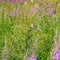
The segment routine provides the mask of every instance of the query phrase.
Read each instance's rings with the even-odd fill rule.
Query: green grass
[[[44,13],[43,12],[39,12],[37,16],[36,14],[33,16],[31,15],[29,11],[34,5],[36,3],[29,3],[25,5],[23,4],[19,4],[20,10],[21,10],[21,14],[20,16],[12,17],[8,16],[10,12],[11,12],[18,8],[18,3],[9,3],[7,6],[7,3],[2,3],[1,2],[0,7],[2,7],[2,9],[0,13],[0,56],[1,56],[3,48],[5,44],[5,40],[9,41],[8,42],[7,44],[9,51],[9,60],[23,60],[24,58],[24,56],[26,52],[27,44],[30,50],[31,51],[32,47],[31,47],[36,39],[38,38],[38,44],[37,42],[38,46],[38,50],[37,55],[36,54],[38,60],[49,60],[50,56],[50,53],[53,46],[54,41],[53,39],[56,32],[56,28],[59,32],[60,30],[59,31],[60,25],[60,17],[57,10],[55,14],[57,16],[53,18],[51,17],[53,16],[48,16]],[[24,13],[27,13],[27,17],[24,16]],[[31,26],[33,23],[35,27],[32,28]],[[57,6],[56,11],[58,7],[58,9],[59,9],[58,5],[57,4],[56,8]],[[28,52],[28,56],[30,53],[30,52]],[[41,3],[36,2],[39,4]],[[14,5],[14,7],[11,6]],[[28,42],[29,44],[26,43]]]

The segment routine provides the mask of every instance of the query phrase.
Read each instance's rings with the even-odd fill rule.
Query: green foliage
[[[13,3],[15,4],[11,3],[8,4],[2,3],[0,5],[2,8],[2,10],[0,14],[1,17],[0,22],[0,57],[2,52],[2,51],[5,44],[5,36],[8,42],[7,44],[9,51],[9,60],[23,60],[26,53],[27,47],[30,49],[31,52],[32,46],[33,44],[36,39],[38,38],[38,47],[37,60],[49,60],[50,56],[50,52],[52,48],[52,44],[54,43],[53,39],[55,34],[56,29],[59,30],[60,30],[59,27],[60,29],[60,17],[57,13],[56,15],[55,13],[56,17],[52,18],[52,16],[48,16],[44,13],[39,11],[38,15],[34,14],[34,15],[30,13],[30,9],[37,3],[32,3],[28,2],[28,5]],[[21,12],[20,16],[12,17],[8,15],[13,11],[18,8],[19,5],[19,7],[21,11]],[[24,13],[27,13],[27,16],[24,16]],[[38,4],[42,5],[39,3],[38,3]],[[33,27],[30,26],[33,25]],[[30,52],[27,53],[30,54]]]

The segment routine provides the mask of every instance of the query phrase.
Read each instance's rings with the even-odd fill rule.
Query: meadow
[[[60,1],[58,0],[50,0],[52,1],[47,0],[41,1],[37,0],[37,1],[26,2],[22,3],[13,2],[9,2],[3,1],[5,2],[0,2],[0,60],[5,60],[7,56],[7,60],[28,60],[25,58],[31,57],[29,56],[34,56],[38,59],[35,60],[52,60],[50,59],[51,57],[51,53],[54,46],[53,47],[54,41],[54,36],[56,36],[56,33],[60,33]]]

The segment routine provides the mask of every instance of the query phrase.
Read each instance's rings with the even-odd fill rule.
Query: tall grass
[[[0,57],[1,55],[5,44],[5,40],[7,40],[7,43],[6,43],[8,47],[7,47],[9,51],[9,56],[8,60],[24,60],[24,55],[25,57],[27,50],[27,46],[28,48],[28,52],[27,56],[28,55],[27,57],[31,56],[31,54],[35,51],[31,48],[34,48],[32,47],[33,45],[35,40],[38,39],[38,42],[35,44],[38,44],[37,48],[38,46],[37,55],[36,53],[37,60],[50,60],[50,53],[52,49],[54,41],[53,39],[55,35],[56,31],[56,28],[59,32],[60,30],[60,18],[59,14],[60,16],[59,9],[59,2],[58,0],[54,1],[56,0],[52,1],[53,6],[51,7],[55,10],[53,11],[55,12],[51,13],[48,12],[48,14],[44,11],[48,10],[49,11],[50,8],[49,7],[50,3],[49,5],[50,1],[46,1],[42,3],[39,1],[31,3],[33,2],[27,2],[27,4],[22,3],[18,3],[14,2],[16,3],[8,2],[9,3],[4,2],[0,3]],[[30,10],[35,8],[34,6],[37,5],[38,8],[35,9],[38,9],[38,13],[36,13],[36,10],[34,13],[34,9],[32,14],[30,11]],[[17,9],[19,8],[20,12],[19,10],[20,13],[19,14],[16,10],[15,14],[15,16],[13,12]],[[40,7],[43,9],[42,11],[40,8]]]

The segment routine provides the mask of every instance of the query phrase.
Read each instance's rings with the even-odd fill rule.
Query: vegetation
[[[24,60],[24,56],[26,55],[27,49],[28,48],[29,50],[27,55],[30,56],[34,50],[33,49],[33,45],[36,39],[39,41],[34,45],[38,44],[37,48],[38,46],[37,55],[36,53],[37,60],[49,60],[50,58],[50,53],[52,49],[54,41],[54,37],[56,34],[56,30],[59,31],[60,31],[59,29],[60,27],[60,4],[59,0],[54,1],[56,0],[54,0],[50,2],[50,1],[43,0],[45,1],[43,2],[39,1],[35,2],[28,2],[22,3],[10,2],[6,3],[8,2],[4,2],[0,3],[0,57],[3,51],[3,49],[5,45],[5,41],[7,41],[6,45],[7,45],[9,56],[8,60]]]

